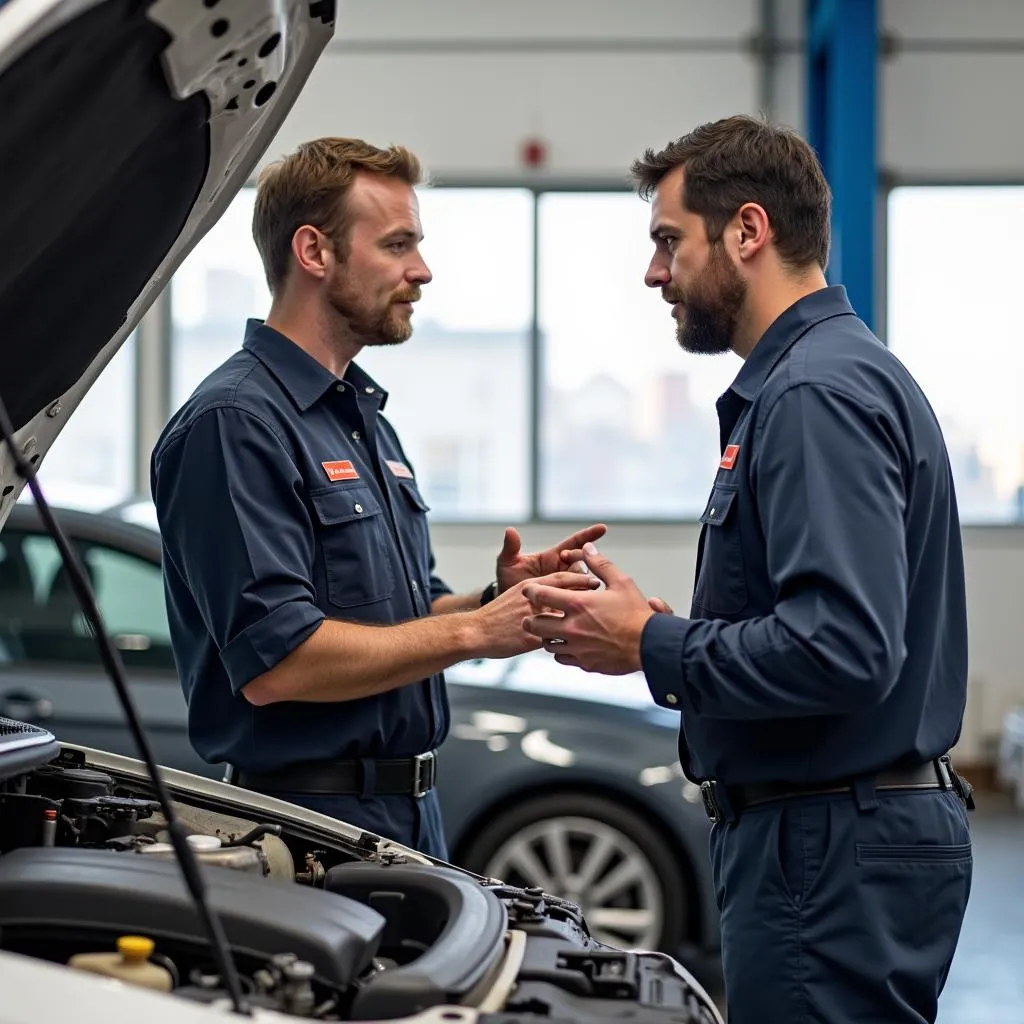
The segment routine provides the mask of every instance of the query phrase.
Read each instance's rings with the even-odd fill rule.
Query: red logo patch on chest
[[[331,482],[336,482],[344,480],[358,479],[359,475],[351,460],[342,460],[338,461],[328,461],[322,462],[322,466]]]
[[[720,468],[727,470],[733,469],[740,450],[740,445],[730,444],[725,449],[720,464]]]

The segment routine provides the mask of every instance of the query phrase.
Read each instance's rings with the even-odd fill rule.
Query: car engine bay
[[[669,956],[615,950],[593,941],[577,906],[533,889],[520,889],[433,862],[364,833],[356,841],[298,828],[290,821],[247,819],[200,791],[191,798],[177,787],[173,806],[205,875],[211,904],[219,917],[250,1006],[315,1020],[388,1020],[446,1007],[474,1007],[486,1021],[670,1021],[674,1024],[710,1024],[721,1019],[706,993]],[[23,746],[30,733],[53,739],[37,727],[0,719],[0,950],[135,982],[196,1003],[230,1006],[201,922],[182,877],[159,804],[142,776],[91,764],[77,747],[38,747],[39,763],[14,773],[3,769],[5,747]],[[128,951],[143,940],[143,956]]]

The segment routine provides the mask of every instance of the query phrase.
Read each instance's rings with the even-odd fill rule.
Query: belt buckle
[[[700,785],[701,798],[706,813],[711,822],[717,824],[723,820],[721,809],[718,799],[718,783],[714,780],[705,780]]]
[[[424,754],[416,755],[413,759],[413,797],[422,798],[433,788],[436,771],[436,752],[431,751]]]

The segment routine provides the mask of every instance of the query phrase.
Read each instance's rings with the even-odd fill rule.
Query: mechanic
[[[314,140],[265,170],[259,180],[252,227],[273,299],[266,322],[249,320],[242,348],[204,380],[164,429],[152,456],[151,482],[161,533],[172,646],[187,703],[190,743],[208,763],[226,762],[237,784],[286,799],[446,859],[447,855],[434,784],[437,749],[450,727],[442,669],[469,657],[507,657],[541,646],[522,626],[530,608],[521,591],[526,580],[541,575],[553,586],[597,587],[597,580],[581,571],[581,545],[604,534],[604,525],[593,525],[541,554],[524,554],[517,531],[507,529],[492,583],[477,593],[455,596],[435,573],[424,500],[395,431],[382,414],[388,394],[352,361],[365,345],[399,344],[410,336],[413,304],[432,276],[419,251],[422,234],[414,186],[422,180],[418,159],[401,146],[382,150],[357,139]],[[457,382],[436,381],[441,400],[457,400]]]
[[[966,603],[961,537],[949,462],[937,419],[910,374],[857,317],[842,287],[826,285],[831,195],[814,153],[795,133],[743,116],[708,124],[633,163],[632,173],[643,198],[653,197],[650,228],[655,251],[644,280],[671,304],[679,343],[688,353],[736,352],[745,362],[719,401],[720,459],[702,521],[690,617],[675,616],[659,598],[646,599],[628,576],[587,544],[586,564],[607,586],[590,594],[569,594],[536,584],[526,588],[538,611],[526,625],[562,663],[611,674],[643,669],[656,703],[681,711],[680,758],[687,777],[700,783],[712,826],[710,846],[722,927],[726,999],[732,1024],[933,1021],[964,918],[971,880],[970,791],[946,756],[960,735],[966,696]]]

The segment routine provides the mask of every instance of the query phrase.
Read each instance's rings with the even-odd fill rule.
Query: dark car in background
[[[718,920],[711,886],[707,849],[708,826],[698,788],[684,779],[677,758],[678,715],[653,704],[642,676],[601,677],[562,667],[542,651],[503,661],[483,660],[460,663],[447,671],[453,729],[439,756],[439,792],[452,862],[513,884],[538,886],[579,903],[596,938],[621,947],[659,949],[677,956],[698,975],[713,980],[717,970]],[[0,539],[0,716],[41,725],[66,741],[130,756],[138,755],[56,549],[31,503],[14,507]],[[148,502],[134,502],[98,514],[61,509],[58,516],[91,579],[103,617],[126,666],[130,683],[159,764],[218,779],[224,767],[203,762],[188,745],[185,706],[171,654],[154,511]]]

